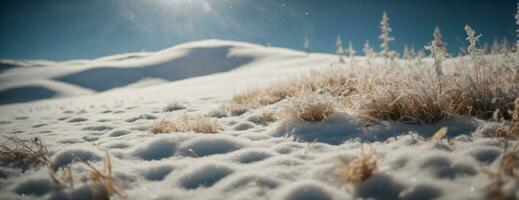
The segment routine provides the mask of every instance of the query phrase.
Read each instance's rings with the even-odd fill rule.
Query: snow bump
[[[181,186],[187,189],[195,189],[201,187],[210,187],[225,177],[234,172],[233,169],[224,165],[214,164],[206,164],[194,169],[184,173],[180,177],[179,182]]]
[[[133,155],[144,160],[160,160],[166,158],[173,157],[177,149],[178,142],[176,138],[166,137],[157,137],[137,147],[133,151]]]
[[[201,157],[213,155],[218,154],[223,154],[238,150],[247,145],[242,141],[236,138],[229,136],[221,136],[217,135],[211,136],[207,135],[207,136],[195,138],[188,142],[182,145],[179,149],[180,153],[185,156],[197,157]]]
[[[76,157],[86,161],[96,161],[101,160],[102,154],[98,151],[92,148],[91,148],[79,146],[77,147],[73,147],[62,150],[57,153],[53,156],[53,163],[54,167],[58,168],[63,167],[69,164],[74,161]]]

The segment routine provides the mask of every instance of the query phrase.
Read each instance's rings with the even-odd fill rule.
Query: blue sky
[[[400,52],[405,44],[413,44],[417,47],[421,47],[431,40],[434,26],[439,26],[450,51],[457,51],[463,44],[465,36],[463,26],[468,23],[478,32],[483,34],[482,41],[490,43],[496,38],[501,39],[505,37],[511,42],[515,42],[515,0],[18,0],[2,0],[0,4],[0,25],[3,29],[0,33],[0,58],[62,60],[84,58],[93,58],[117,53],[158,50],[189,41],[213,38],[244,41],[303,50],[303,37],[308,36],[311,41],[311,50],[319,52],[335,52],[335,37],[340,34],[345,41],[352,41],[359,53],[365,40],[370,40],[372,45],[378,46],[379,23],[383,9],[388,12],[395,42],[390,46]]]

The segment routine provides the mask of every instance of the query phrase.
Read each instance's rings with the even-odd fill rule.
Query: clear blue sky
[[[391,46],[395,50],[401,51],[405,43],[421,47],[431,40],[431,34],[435,24],[440,27],[450,50],[457,51],[465,38],[463,27],[466,23],[474,27],[476,31],[483,34],[482,42],[491,42],[495,38],[501,39],[505,37],[511,42],[515,42],[515,0],[19,0],[18,0],[1,0],[0,5],[0,58],[61,60],[83,58],[91,58],[118,53],[146,50],[158,50],[189,41],[212,38],[244,41],[298,49],[303,49],[303,38],[307,35],[311,41],[311,51],[326,52],[335,52],[335,38],[339,33],[345,41],[352,41],[359,52],[366,38],[374,45],[378,46],[379,21],[383,10],[387,10],[396,40]]]

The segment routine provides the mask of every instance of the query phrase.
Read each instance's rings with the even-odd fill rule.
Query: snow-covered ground
[[[105,57],[93,60],[81,60],[65,62],[35,61],[2,61],[17,66],[0,72],[0,102],[7,103],[40,100],[31,102],[0,105],[0,133],[4,136],[15,136],[20,138],[41,137],[50,151],[53,164],[57,167],[69,165],[75,156],[99,165],[106,151],[111,153],[115,180],[124,188],[130,199],[345,199],[364,198],[389,199],[485,199],[489,179],[482,169],[496,170],[503,143],[499,139],[485,137],[477,127],[486,123],[474,119],[456,118],[433,125],[408,125],[396,123],[387,123],[368,130],[358,120],[346,114],[335,114],[326,121],[318,123],[298,123],[278,121],[265,126],[256,120],[263,111],[278,112],[283,106],[284,101],[236,116],[215,118],[224,129],[217,134],[177,133],[149,135],[149,129],[158,119],[206,115],[240,92],[328,67],[338,58],[334,55],[311,54],[285,49],[229,41],[209,40],[184,44],[157,52],[135,53]],[[73,189],[55,190],[45,167],[26,171],[0,166],[0,199],[90,199],[87,186],[77,185]],[[348,163],[365,151],[375,151],[380,165],[374,176],[359,184],[345,184],[336,177],[340,162]],[[449,127],[450,142],[442,141],[431,146],[430,136],[442,127]],[[174,100],[187,108],[171,112],[164,111],[164,107]],[[510,192],[519,198],[518,185],[510,185]],[[89,174],[79,172],[74,175],[77,180],[85,179]]]

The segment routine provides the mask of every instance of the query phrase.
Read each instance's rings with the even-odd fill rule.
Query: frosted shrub
[[[345,52],[343,46],[343,42],[340,36],[337,36],[337,39],[336,44],[337,50],[336,52],[339,57],[339,63],[341,63],[342,64],[346,62],[344,62],[344,58],[343,58],[345,54]]]
[[[431,57],[433,57],[434,61],[433,67],[434,67],[438,81],[440,91],[438,92],[442,93],[443,92],[442,81],[443,72],[441,63],[446,59],[447,55],[445,51],[445,46],[443,42],[441,40],[441,35],[438,27],[436,27],[433,35],[434,39],[429,46],[426,46],[425,49],[429,50],[431,53]]]
[[[382,19],[380,23],[381,34],[380,34],[379,38],[381,42],[380,46],[382,50],[380,53],[380,55],[387,59],[388,58],[392,58],[394,54],[395,53],[391,51],[389,47],[390,42],[394,41],[394,38],[390,36],[390,34],[392,30],[389,23],[389,18],[386,11],[384,11],[383,14]]]
[[[469,42],[469,46],[467,48],[468,53],[474,55],[479,54],[480,52],[476,45],[482,35],[481,34],[477,35],[476,36],[476,32],[468,25],[465,25],[464,29],[467,35],[467,36],[466,40]]]
[[[445,57],[448,57],[447,53],[447,49],[446,48],[447,44],[442,40],[441,30],[436,26],[434,30],[433,35],[434,40],[430,43],[433,44],[438,48],[442,50],[441,51],[445,54]]]

